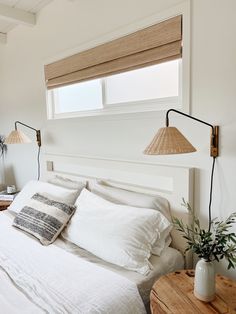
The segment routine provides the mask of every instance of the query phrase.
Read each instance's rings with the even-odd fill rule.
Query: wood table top
[[[153,314],[162,314],[166,313],[171,314],[200,313],[204,314],[221,313],[225,313],[236,314],[236,281],[220,275],[216,275],[216,295],[213,301],[206,303],[199,300],[193,295],[194,275],[194,270],[182,270],[162,276],[153,286],[150,297],[151,303],[151,309]]]
[[[9,206],[11,206],[9,205],[13,202],[11,201],[6,201],[0,200],[0,210],[4,210],[5,209]]]

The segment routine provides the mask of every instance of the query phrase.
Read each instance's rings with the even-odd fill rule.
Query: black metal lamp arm
[[[174,112],[176,113],[184,116],[211,127],[211,139],[210,154],[213,159],[211,174],[210,183],[210,190],[208,212],[208,230],[210,233],[211,225],[211,212],[212,196],[213,184],[213,180],[215,164],[215,160],[219,153],[218,145],[219,145],[218,135],[219,133],[219,126],[214,126],[204,121],[197,118],[191,116],[180,111],[173,109],[169,109],[166,114],[166,127],[170,126],[169,125],[169,114],[170,112]]]
[[[170,112],[174,112],[201,123],[206,125],[210,127],[212,131],[211,132],[211,140],[210,153],[211,157],[217,157],[219,154],[219,139],[218,135],[219,131],[219,126],[214,126],[204,121],[189,115],[177,110],[173,109],[169,109],[166,113],[166,127],[170,126],[169,125],[169,114]]]
[[[30,129],[35,131],[36,133],[36,140],[39,147],[41,146],[41,134],[40,130],[38,130],[26,124],[19,121],[16,121],[15,124],[15,130],[17,130],[17,124],[23,125],[24,126]]]
[[[169,126],[169,113],[171,112],[175,112],[179,114],[192,119],[199,122],[204,124],[207,125],[212,128],[213,131],[214,127],[214,126],[204,121],[189,115],[180,111],[173,109],[169,109],[166,114],[166,126]]]

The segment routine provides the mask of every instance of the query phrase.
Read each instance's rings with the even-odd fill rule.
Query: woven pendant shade
[[[145,148],[144,154],[151,155],[160,155],[175,154],[188,153],[195,152],[196,150],[192,145],[183,135],[177,128],[173,127],[166,127],[158,130],[157,134],[155,136],[152,141],[146,149]]]
[[[5,142],[5,144],[18,144],[31,143],[31,141],[22,131],[18,130],[13,130],[15,131],[12,131],[6,139]]]

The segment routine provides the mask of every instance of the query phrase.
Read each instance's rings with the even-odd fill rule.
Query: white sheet
[[[41,314],[46,312],[44,311],[37,306],[29,299],[15,286],[13,282],[5,272],[4,270],[0,268],[0,313],[3,314]]]
[[[85,260],[98,265],[114,272],[128,279],[135,283],[137,287],[145,305],[149,306],[149,300],[151,288],[154,283],[158,278],[164,274],[179,270],[184,268],[184,260],[182,254],[174,248],[168,247],[162,252],[161,256],[151,255],[150,261],[153,267],[149,274],[145,276],[136,272],[128,270],[113,264],[107,262],[102,260],[96,256],[81,248],[73,244],[68,242],[61,238],[59,238],[54,244],[73,254]]]
[[[93,313],[140,314],[145,313],[144,306],[135,284],[123,277],[96,265],[83,260],[73,255],[54,245],[46,247],[42,246],[35,240],[21,232],[11,226],[12,218],[4,214],[0,214],[0,265],[15,283],[24,293],[29,298],[38,306],[37,310],[42,309],[41,312],[58,313]],[[4,300],[3,307],[1,306],[2,313],[20,313],[18,305],[15,309],[9,301]],[[1,272],[1,277],[9,287],[9,280]],[[35,313],[32,306],[31,313]],[[29,303],[24,295],[25,301]]]

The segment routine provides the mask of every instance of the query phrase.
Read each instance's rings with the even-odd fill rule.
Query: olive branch
[[[235,268],[236,264],[236,234],[230,231],[233,225],[236,221],[236,212],[234,212],[224,221],[220,221],[216,219],[211,220],[210,225],[211,227],[209,231],[202,229],[200,223],[199,219],[195,216],[194,212],[189,204],[183,198],[183,206],[185,206],[192,217],[192,223],[189,225],[183,223],[183,221],[175,217],[172,217],[172,222],[176,229],[182,233],[187,242],[187,247],[185,252],[191,250],[201,258],[205,259],[207,261],[219,261],[224,258],[228,261],[228,269]]]

